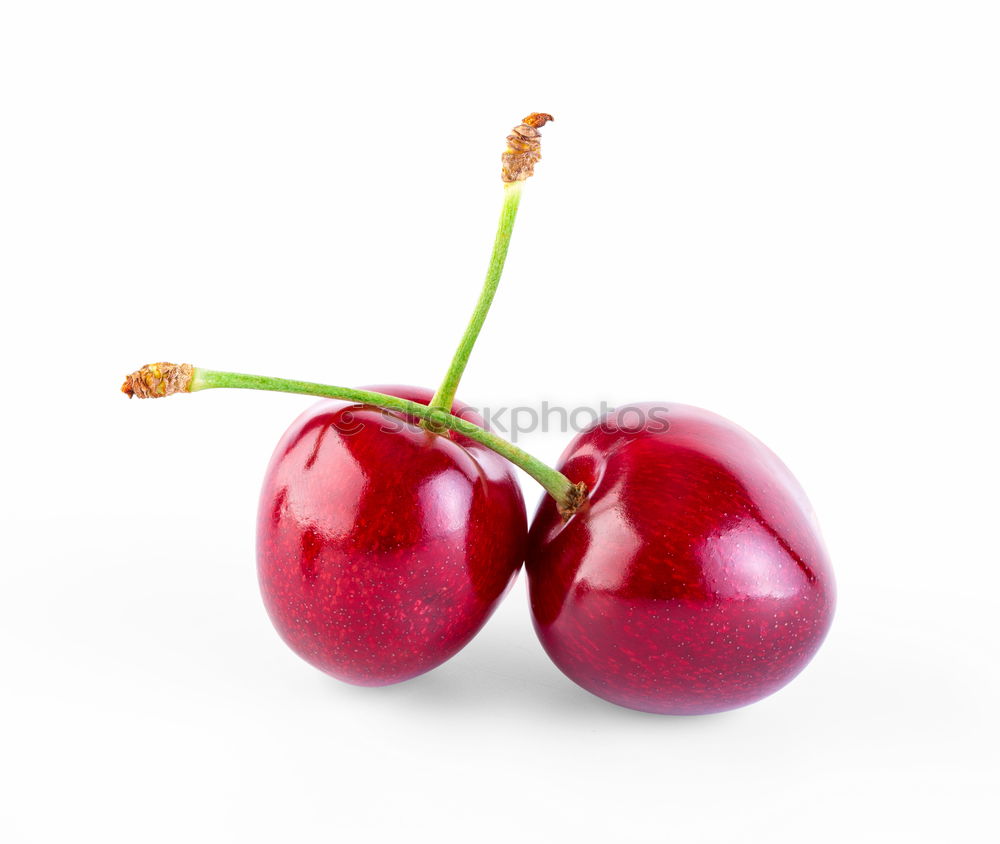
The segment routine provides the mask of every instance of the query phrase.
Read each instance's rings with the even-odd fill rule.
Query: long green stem
[[[430,403],[430,407],[450,410],[474,345],[479,335],[497,290],[504,266],[520,200],[522,182],[518,181],[504,184],[504,201],[489,266],[481,293],[470,320],[445,377]]]
[[[491,449],[522,469],[544,487],[556,501],[562,513],[569,515],[579,507],[585,496],[584,488],[571,482],[567,477],[511,443],[480,427],[440,409],[381,393],[301,381],[274,378],[263,376],[194,368],[185,390],[192,392],[215,388],[232,388],[271,391],[310,395],[350,401],[397,411],[431,422],[437,427],[452,430]]]

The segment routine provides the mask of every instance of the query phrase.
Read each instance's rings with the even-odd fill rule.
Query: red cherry
[[[523,559],[527,515],[512,465],[487,448],[452,432],[432,434],[401,414],[329,400],[314,405],[295,421],[278,444],[264,479],[258,517],[258,572],[263,598],[272,622],[287,644],[307,662],[340,679],[361,685],[385,685],[412,678],[441,664],[462,648],[484,624],[514,580]],[[373,389],[425,404],[433,393],[421,388],[392,386]],[[482,426],[482,418],[458,402],[452,412]]]
[[[612,702],[646,712],[700,715],[750,704],[778,690],[799,673],[818,649],[830,625],[835,601],[833,574],[811,508],[796,479],[771,451],[742,429],[715,414],[685,405],[645,405],[615,411],[575,439],[561,457],[560,471],[591,489],[588,502],[564,524],[551,497],[542,502],[531,527],[526,565],[535,627],[544,647],[559,668],[582,687]]]

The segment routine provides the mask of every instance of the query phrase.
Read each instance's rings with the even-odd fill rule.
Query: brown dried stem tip
[[[505,183],[524,181],[532,175],[534,164],[540,160],[540,134],[538,129],[554,119],[551,115],[543,113],[531,113],[517,126],[512,131],[506,138],[508,146],[502,157],[502,178]]]
[[[176,364],[160,362],[147,365],[127,376],[121,389],[128,397],[156,398],[189,391],[194,369],[191,364]]]
[[[575,513],[586,503],[588,496],[588,491],[586,485],[582,483],[572,484],[566,494],[564,503],[557,508],[564,521],[568,521],[571,516]]]

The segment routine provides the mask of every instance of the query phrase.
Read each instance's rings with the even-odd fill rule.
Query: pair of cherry
[[[266,474],[258,518],[258,561],[262,593],[272,620],[287,643],[308,662],[341,679],[367,686],[405,681],[442,663],[467,644],[502,600],[525,558],[533,617],[539,637],[554,662],[579,685],[613,702],[645,711],[694,714],[734,708],[766,696],[792,679],[818,649],[830,622],[834,594],[828,562],[806,499],[792,475],[766,447],[740,428],[709,412],[679,405],[665,405],[667,420],[636,425],[634,406],[620,425],[614,412],[574,439],[559,462],[562,473],[587,486],[587,501],[565,521],[553,497],[545,496],[527,535],[524,502],[510,463],[487,448],[454,432],[436,434],[386,411],[324,401],[302,415],[282,438]],[[419,388],[387,387],[381,391],[426,404],[432,394]],[[457,403],[452,412],[481,425],[468,409]]]
[[[482,429],[483,420],[453,396],[499,279],[522,184],[539,158],[538,129],[551,117],[534,113],[512,132],[504,158],[505,204],[485,290],[448,375],[438,392],[401,386],[356,390],[157,364],[130,375],[123,390],[144,397],[219,387],[245,387],[331,396],[299,416],[280,441],[265,476],[258,516],[258,573],[265,605],[281,637],[306,661],[340,679],[365,686],[404,682],[441,664],[466,645],[489,618],[525,563],[535,628],[546,651],[561,670],[585,689],[618,704],[651,712],[682,714],[717,712],[754,702],[788,683],[816,653],[831,623],[835,594],[830,566],[808,500],[791,474],[772,452],[744,430],[712,413],[683,405],[636,405],[608,414],[572,440],[554,471]],[[532,474],[548,490],[529,529],[514,464]]]

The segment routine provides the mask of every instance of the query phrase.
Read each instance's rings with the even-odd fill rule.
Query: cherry
[[[378,391],[427,406],[434,416],[400,416],[384,409],[325,402],[299,417],[279,444],[264,481],[258,517],[258,573],[265,604],[275,626],[291,648],[313,665],[341,679],[366,686],[404,681],[439,665],[463,647],[483,625],[513,581],[522,562],[526,535],[526,513],[512,466],[496,452],[517,457],[519,450],[493,436],[484,446],[480,430],[466,426],[467,437],[441,420],[446,409],[481,428],[483,420],[455,401],[456,391],[495,295],[502,273],[524,183],[540,158],[540,128],[552,119],[551,114],[531,113],[509,134],[501,168],[504,199],[491,257],[479,299],[439,389],[433,393],[416,388],[392,387]],[[569,482],[524,454],[550,488],[561,493]],[[282,388],[309,389],[310,385],[288,382]],[[223,376],[216,384],[233,386],[233,377]],[[249,379],[257,387],[268,379]]]
[[[263,599],[272,622],[286,643],[308,663],[342,680],[362,685],[383,685],[403,681],[435,668],[465,646],[483,625],[511,585],[522,563],[527,523],[524,504],[512,465],[488,448],[451,430],[439,435],[423,429],[413,416],[327,399],[313,406],[297,419],[280,440],[264,479],[258,515],[258,572]],[[379,391],[423,404],[430,402],[431,390],[393,386]],[[483,420],[458,402],[451,412],[479,426]]]
[[[749,433],[713,413],[688,406],[647,404],[612,412],[572,441],[557,468],[589,489],[589,500],[565,522],[552,498],[543,499],[531,527],[526,565],[535,628],[547,653],[566,675],[593,694],[624,706],[655,713],[694,714],[717,712],[753,703],[781,688],[800,672],[820,646],[831,622],[835,602],[833,574],[811,508],[799,484],[777,457]]]

